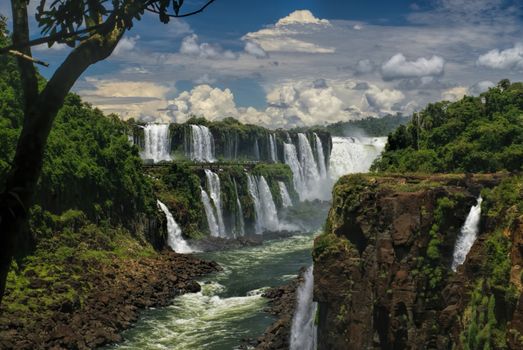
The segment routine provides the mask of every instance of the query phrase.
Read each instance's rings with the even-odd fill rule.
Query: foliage
[[[390,134],[386,150],[373,166],[373,170],[401,172],[413,171],[432,172],[493,172],[503,170],[518,171],[523,169],[523,83],[511,84],[503,80],[495,87],[477,97],[465,96],[462,100],[452,103],[446,101],[430,104],[422,111],[414,115],[408,124],[400,127]]]
[[[322,129],[330,133],[334,136],[349,137],[366,136],[375,137],[387,135],[397,128],[398,126],[406,124],[410,119],[409,117],[398,115],[389,115],[382,117],[369,117],[362,119],[335,123],[324,126],[318,126],[317,128]]]

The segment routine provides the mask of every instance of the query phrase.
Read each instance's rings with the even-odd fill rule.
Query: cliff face
[[[494,176],[467,177],[456,175],[424,177],[383,177],[354,175],[340,179],[333,192],[333,206],[330,212],[324,234],[316,238],[314,252],[315,300],[319,301],[319,349],[482,349],[487,345],[491,348],[520,348],[523,331],[523,301],[521,297],[522,233],[521,200],[521,183],[497,186],[501,179]],[[454,246],[461,228],[480,191],[484,197],[480,234],[463,265],[454,273],[451,269]],[[514,195],[514,204],[504,199],[506,188]]]

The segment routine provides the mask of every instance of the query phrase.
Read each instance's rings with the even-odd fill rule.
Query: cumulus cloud
[[[484,92],[488,91],[488,89],[493,87],[496,85],[491,81],[485,80],[487,81],[481,81],[476,83],[469,88],[469,93],[473,95],[478,95]]]
[[[358,74],[365,74],[370,73],[374,71],[375,67],[374,63],[370,60],[368,59],[364,59],[358,61],[355,68],[355,72]]]
[[[255,57],[260,58],[267,58],[268,56],[267,52],[261,47],[258,43],[250,41],[247,41],[245,45],[245,52]]]
[[[445,60],[438,56],[433,56],[429,59],[421,57],[413,61],[408,61],[402,53],[397,53],[382,65],[381,69],[383,78],[387,80],[431,76],[438,76],[443,74],[444,70]]]
[[[441,97],[444,100],[450,101],[452,102],[457,101],[461,99],[466,95],[470,92],[469,91],[467,87],[462,86],[458,86],[446,90],[442,92]]]
[[[133,37],[125,37],[120,40],[117,45],[113,52],[113,55],[119,55],[124,54],[134,49],[138,40],[140,39],[140,35],[137,35]]]
[[[203,43],[199,43],[198,37],[195,33],[184,38],[182,41],[180,49],[180,53],[186,55],[197,57],[205,59],[236,59],[237,55],[229,50],[225,50],[219,45],[215,44]]]
[[[279,20],[276,24],[277,27],[292,25],[298,24],[309,25],[328,25],[331,23],[325,19],[319,19],[314,16],[309,10],[298,10],[293,12],[287,16]]]
[[[376,86],[371,86],[365,93],[365,97],[368,104],[372,109],[378,112],[393,113],[393,107],[405,99],[404,95],[401,91],[393,89],[381,89]]]
[[[523,43],[517,43],[511,48],[504,50],[494,49],[480,56],[477,61],[477,65],[497,69],[523,69]]]
[[[166,116],[158,111],[167,104],[167,96],[175,92],[174,87],[149,82],[137,81],[123,81],[86,78],[86,82],[89,87],[78,91],[84,99],[107,113],[117,113],[124,119],[134,118],[139,119],[147,116],[165,120]]]

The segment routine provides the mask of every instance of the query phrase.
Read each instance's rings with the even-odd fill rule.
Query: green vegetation
[[[323,126],[316,127],[317,129],[327,131],[333,136],[349,137],[350,136],[361,136],[361,135],[373,137],[384,136],[392,132],[401,125],[407,124],[410,119],[409,117],[398,115],[388,115],[383,117],[369,117],[359,120],[354,120],[343,122],[339,122]]]
[[[414,115],[409,123],[390,134],[386,150],[380,159],[375,162],[372,169],[380,171],[407,172],[493,172],[503,170],[518,171],[523,169],[523,83],[511,83],[504,79],[495,87],[477,97],[466,96],[462,100],[452,103],[446,101],[430,104],[422,111]]]

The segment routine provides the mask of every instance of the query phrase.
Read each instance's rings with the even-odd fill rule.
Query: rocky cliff
[[[323,234],[316,239],[314,250],[315,300],[319,301],[318,322],[318,349],[522,349],[523,308],[521,276],[523,232],[523,188],[521,178],[489,175],[473,176],[447,175],[424,177],[355,175],[341,178],[333,190],[333,205]],[[468,255],[464,264],[454,273],[451,269],[454,245],[469,211],[480,192],[484,198],[479,236]]]

